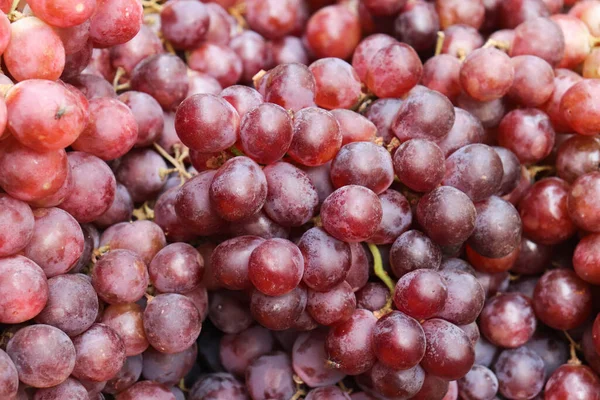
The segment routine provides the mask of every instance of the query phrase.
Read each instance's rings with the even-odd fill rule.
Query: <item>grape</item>
[[[72,144],[84,129],[87,122],[87,102],[83,105],[77,96],[64,86],[56,83],[39,79],[31,79],[13,86],[7,93],[6,104],[8,115],[8,128],[15,138],[28,147],[37,151],[60,150]],[[34,114],[31,106],[32,101],[39,105]],[[39,95],[44,92],[44,96]]]
[[[537,243],[548,245],[552,245],[562,242],[572,236],[576,232],[576,227],[570,219],[567,207],[567,202],[569,191],[568,183],[558,178],[546,178],[535,183],[524,196],[520,202],[518,208],[521,217],[524,236],[525,235]]]
[[[565,50],[565,40],[562,31],[558,25],[548,18],[541,17],[526,20],[515,28],[515,36],[510,51],[510,57],[522,55],[533,55],[541,58],[548,62],[551,66],[555,66],[562,60]]]
[[[180,104],[186,96],[189,88],[186,65],[180,58],[170,54],[157,54],[148,56],[136,65],[131,74],[131,89],[137,91],[144,92],[155,98],[164,109],[168,110],[172,110]]]
[[[372,349],[373,340],[372,334],[377,320],[371,311],[361,309],[357,309],[349,319],[333,326],[328,333],[325,343],[325,348],[329,361],[333,367],[347,374],[356,375],[366,372],[376,363],[376,357]]]
[[[305,287],[298,286],[291,291],[283,295],[277,296],[268,296],[257,290],[253,291],[251,296],[250,309],[253,318],[262,325],[271,330],[281,330],[290,329],[301,315],[306,306],[307,300],[307,295]]]
[[[125,390],[132,386],[140,378],[142,371],[142,354],[135,356],[127,357],[123,366],[116,376],[107,382],[103,392],[110,394],[116,394]]]
[[[127,187],[132,199],[135,203],[139,203],[149,198],[154,198],[164,188],[166,181],[162,174],[167,169],[167,165],[163,158],[156,152],[150,149],[137,149],[129,152],[121,158],[118,166],[115,172],[115,176],[118,181]]]
[[[239,85],[235,85],[226,88],[221,91],[219,95],[221,97],[231,104],[236,110],[240,118],[242,118],[250,111],[263,104],[263,97],[259,92],[250,87]]]
[[[146,25],[142,25],[138,33],[130,40],[124,43],[111,47],[109,51],[110,63],[115,68],[123,68],[127,74],[131,74],[134,68],[143,60],[149,56],[162,53],[163,51],[162,43],[156,34]]]
[[[567,91],[578,82],[582,80],[581,76],[569,70],[563,69],[556,69],[555,74],[554,83],[555,89],[552,95],[546,104],[542,106],[543,111],[547,113],[555,130],[559,132],[566,132],[573,131],[565,116],[561,107],[561,101]]]
[[[373,350],[379,361],[389,368],[395,370],[405,370],[415,367],[422,359],[425,353],[425,335],[422,328],[416,320],[398,311],[393,311],[378,320],[373,331]]]
[[[253,322],[247,302],[238,292],[230,292],[223,290],[212,293],[209,303],[209,317],[212,323],[220,330],[226,333],[232,334],[241,332],[251,326]]]
[[[270,331],[260,326],[256,325],[236,334],[224,335],[221,339],[219,350],[220,360],[227,371],[238,376],[243,376],[248,366],[254,359],[271,352],[274,348],[274,339]]]
[[[214,152],[227,149],[236,142],[239,129],[239,117],[233,107],[223,99],[213,95],[202,94],[189,97],[178,107],[175,119],[175,127],[178,135],[184,144],[194,150],[202,152]]]
[[[375,312],[384,308],[390,299],[390,292],[386,285],[380,282],[367,282],[363,287],[358,290],[355,294],[357,302],[357,308],[364,309]]]
[[[148,341],[152,347],[161,352],[170,354],[183,351],[194,343],[199,335],[202,325],[198,310],[192,301],[187,297],[177,294],[162,294],[153,298],[146,307],[143,318],[144,328]]]
[[[247,400],[248,398],[246,392],[245,386],[234,378],[231,374],[223,373],[213,373],[201,376],[192,387],[189,393],[189,400],[217,400],[220,398],[224,398],[232,400]]]
[[[66,398],[74,400],[89,400],[88,392],[84,386],[76,380],[68,377],[64,382],[54,387],[36,390],[36,391],[33,397],[34,400],[57,400]]]
[[[521,174],[521,167],[520,162],[516,155],[511,151],[502,147],[493,147],[500,158],[503,168],[503,177],[501,182],[499,191],[496,193],[499,195],[507,195],[517,187]]]
[[[60,190],[68,176],[68,163],[65,151],[61,150],[42,152],[32,150],[22,145],[12,137],[2,141],[3,145],[0,149],[0,169],[4,172],[0,177],[0,185],[8,194],[16,199],[26,201],[35,201],[44,199]]]
[[[342,142],[342,146],[355,142],[369,142],[375,139],[377,132],[377,127],[370,121],[362,115],[350,110],[340,109],[336,109],[331,111],[339,124],[343,139]]]
[[[265,239],[280,238],[285,239],[289,237],[289,230],[270,219],[263,210],[243,220],[239,221],[235,225],[230,227],[231,234],[238,236],[249,235],[261,237]]]
[[[213,250],[210,261],[213,274],[216,279],[222,287],[232,290],[237,290],[248,289],[252,287],[252,283],[249,277],[249,261],[252,253],[258,246],[265,242],[262,238],[254,236],[239,236],[223,242]]]
[[[434,316],[443,310],[448,294],[448,288],[445,280],[438,272],[424,269],[418,269],[402,276],[397,282],[395,287],[393,300],[398,310],[418,320],[430,318]]]
[[[591,172],[581,176],[572,184],[567,203],[569,214],[572,220],[579,228],[587,231],[596,232],[600,231],[599,222],[597,215],[599,206],[595,199],[599,188],[600,176],[600,172]]]
[[[106,48],[125,43],[134,38],[140,29],[143,17],[143,9],[140,3],[135,0],[97,0],[98,5],[94,14],[91,19],[90,36],[96,48]]]
[[[57,80],[62,73],[65,65],[65,50],[60,38],[51,27],[36,17],[25,17],[10,24],[10,40],[3,54],[3,60],[11,76],[18,82],[30,79],[38,79]]]
[[[421,198],[417,206],[416,214],[418,222],[423,228],[426,234],[435,242],[440,245],[453,245],[462,243],[471,235],[475,228],[476,214],[476,210],[471,200],[468,196],[459,190],[449,186],[441,186],[430,192]]]
[[[196,94],[207,94],[218,95],[222,90],[222,86],[215,78],[208,74],[192,70],[188,70],[189,89],[186,98],[192,96]]]
[[[262,36],[255,32],[246,30],[231,39],[230,46],[242,61],[243,70],[241,80],[245,82],[252,82],[252,78],[263,69],[267,65],[269,58],[267,41]]]
[[[413,190],[421,192],[426,192],[434,189],[443,179],[445,172],[444,154],[441,150],[435,143],[425,139],[412,139],[402,144],[394,154],[394,169],[401,182]]]
[[[70,338],[57,328],[47,325],[39,324],[25,327],[17,331],[7,344],[6,351],[14,363],[18,373],[20,381],[30,386],[38,388],[45,388],[55,386],[66,380],[74,369],[76,362],[76,348]]]
[[[544,272],[547,266],[551,261],[552,247],[538,244],[526,238],[521,239],[520,251],[517,259],[511,269],[512,272],[521,275],[536,275]]]
[[[551,66],[544,60],[536,56],[526,55],[511,57],[512,65],[514,69],[514,78],[513,83],[507,95],[512,100],[526,107],[534,107],[539,106],[546,102],[551,96],[554,89],[554,72]]]
[[[80,334],[87,330],[94,322],[98,313],[98,298],[91,284],[79,275],[59,275],[48,280],[48,300],[44,308],[34,319],[37,323],[55,326],[67,334],[72,337]]]
[[[580,176],[590,172],[598,171],[600,164],[600,144],[595,138],[578,135],[574,135],[559,145],[556,157],[556,163],[557,175],[568,182],[572,182]]]
[[[498,380],[493,372],[484,366],[478,365],[474,365],[465,377],[458,380],[458,387],[460,392],[461,398],[468,400],[489,399],[494,398],[498,391]]]
[[[308,385],[312,387],[323,387],[334,384],[344,378],[345,374],[338,370],[333,368],[327,364],[327,358],[324,347],[326,336],[325,332],[318,330],[303,333],[295,340],[292,352],[292,365],[295,373]]]
[[[365,0],[364,4],[369,12],[373,15],[382,16],[390,16],[398,13],[402,9],[406,2],[402,0],[398,1],[394,0]]]
[[[374,192],[364,187],[355,185],[348,185],[340,188],[333,192],[323,203],[321,211],[321,216],[325,230],[333,236],[340,240],[348,242],[358,242],[366,240],[374,234],[382,220],[383,212],[381,202]]]
[[[379,198],[381,202],[383,214],[382,215],[382,220],[375,233],[368,239],[370,243],[381,244],[390,244],[410,227],[412,220],[412,213],[410,205],[407,199],[400,193],[390,189],[380,194]]]
[[[436,0],[436,9],[439,15],[441,26],[443,30],[447,27],[458,24],[467,24],[474,27],[476,30],[480,28],[484,21],[485,9],[483,3],[479,0],[470,0],[467,2],[463,2],[455,0],[452,1]]]
[[[349,283],[353,292],[356,292],[367,284],[369,276],[369,264],[364,247],[359,243],[350,243],[351,257],[351,265],[346,277],[345,281]]]
[[[404,233],[397,238],[390,250],[390,266],[395,276],[399,278],[408,273],[414,270],[426,268],[435,270],[439,269],[442,257],[441,249],[429,239],[425,234],[415,230],[411,230]]]
[[[473,347],[467,335],[463,330],[449,322],[439,319],[432,319],[425,321],[422,325],[427,343],[427,347],[421,365],[427,372],[438,377],[449,380],[453,380],[458,379],[466,375],[474,364],[475,355]]]
[[[505,271],[498,272],[483,272],[478,269],[475,273],[476,278],[484,289],[485,297],[489,298],[507,290],[510,282],[510,277],[509,273]],[[495,266],[487,269],[493,270],[504,269]],[[502,259],[487,259],[490,260],[504,260]],[[478,265],[477,268],[482,269]],[[483,270],[485,271],[485,267]]]
[[[292,142],[288,150],[288,155],[297,162],[307,166],[316,166],[321,165],[334,158],[341,146],[342,140],[342,136],[339,125],[332,114],[324,110],[313,107],[309,107],[295,112],[293,126],[293,137]]]
[[[392,128],[395,135],[403,142],[410,139],[418,138],[434,140],[443,137],[448,134],[455,121],[455,113],[452,104],[446,97],[435,91],[424,89],[408,96],[402,103],[393,123]]]
[[[267,43],[267,48],[268,52],[267,55],[272,62],[277,65],[280,64],[297,63],[307,65],[309,64],[307,51],[304,47],[301,40],[294,36],[286,36],[281,39],[273,40]]]
[[[395,43],[383,48],[374,54],[367,66],[366,83],[367,87],[378,97],[386,98],[391,97],[401,97],[413,88],[419,81],[423,72],[423,66],[416,52],[410,46],[400,43]]]
[[[410,398],[419,392],[423,384],[425,376],[424,370],[418,365],[413,368],[399,371],[390,368],[379,362],[373,366],[370,373],[374,388],[378,392],[388,397],[397,398]]]
[[[563,341],[561,337],[549,331],[538,331],[525,346],[535,351],[542,359],[544,361],[546,376],[549,377],[557,368],[566,363],[569,357],[569,345]]]
[[[545,324],[555,329],[564,330],[574,329],[584,323],[590,315],[592,305],[591,290],[588,284],[582,280],[572,271],[565,269],[549,270],[541,277],[536,286],[533,299],[533,304],[536,316]]]
[[[422,84],[428,88],[439,92],[452,101],[460,94],[462,89],[460,85],[459,76],[461,63],[457,58],[448,54],[440,54],[429,59],[423,66],[423,71]]]
[[[328,386],[310,390],[305,399],[312,400],[351,400],[349,394],[343,391],[337,386]]]
[[[163,233],[159,226],[150,221],[144,220],[141,220],[130,223],[121,223],[113,226],[103,232],[100,242],[100,246],[109,246],[112,250],[121,249],[130,250],[138,254],[146,264],[149,264],[158,251],[166,245],[166,241]]]
[[[519,109],[511,112],[506,115],[500,124],[498,134],[498,141],[500,145],[512,151],[519,159],[523,163],[534,163],[543,159],[549,155],[554,144],[555,134],[548,116],[541,111],[534,109]]]
[[[279,1],[269,0],[253,0],[248,1],[246,15],[247,21],[251,29],[257,32],[268,39],[275,39],[284,36],[292,31],[299,11],[299,2],[292,0]]]
[[[276,352],[271,354],[262,356],[258,358],[251,363],[246,371],[246,386],[250,396],[253,399],[261,399],[265,398],[276,399],[288,399],[292,397],[296,391],[293,380],[293,372],[290,358],[284,353],[280,352]]]
[[[403,9],[394,22],[394,31],[397,38],[413,47],[417,51],[422,52],[432,49],[436,41],[437,33],[440,29],[440,23],[438,15],[433,4],[422,1],[416,1],[414,2],[406,2]]]
[[[585,281],[593,284],[597,284],[600,282],[599,273],[597,266],[599,265],[597,260],[600,256],[599,252],[600,248],[599,234],[591,234],[586,236],[577,244],[573,257],[573,267],[578,276]]]
[[[164,119],[162,109],[157,101],[152,97],[145,93],[133,91],[127,91],[117,98],[130,108],[138,126],[138,137],[135,146],[140,147],[148,146],[155,142],[161,134],[164,128]]]
[[[205,73],[215,78],[224,88],[235,84],[240,80],[243,70],[243,66],[241,58],[228,46],[210,43],[205,43],[195,49],[187,56],[188,65],[190,69],[200,72]]]
[[[599,129],[597,124],[598,112],[595,105],[590,100],[596,96],[594,92],[598,90],[600,81],[593,79],[586,79],[572,86],[563,96],[560,104],[560,108],[567,123],[578,133],[584,135],[594,135]]]
[[[475,321],[483,308],[485,299],[485,294],[482,286],[474,276],[467,272],[448,269],[440,271],[441,277],[445,280],[447,287],[447,297],[443,308],[437,315],[437,317],[445,319],[457,325],[464,325]]]
[[[31,240],[34,234],[35,224],[34,216],[30,207],[25,203],[6,194],[0,194],[0,257],[10,256],[19,252],[24,249]]]
[[[311,16],[306,25],[306,38],[307,46],[317,58],[334,57],[347,60],[359,43],[361,34],[360,23],[357,13],[348,6],[343,4],[324,7]]]
[[[466,111],[466,115],[471,114],[473,118],[469,121],[469,125],[476,125],[471,127],[474,131],[470,136],[478,139],[477,142],[482,142],[484,138],[485,133],[483,130],[479,131],[480,127],[485,128],[496,128],[506,113],[506,104],[500,99],[484,102],[480,102],[463,93],[464,94],[459,95],[456,101],[457,105]],[[462,137],[464,134],[459,135],[460,131],[455,134],[457,137]],[[475,136],[476,133],[480,133],[480,135]],[[440,147],[444,150],[444,145]],[[454,150],[460,147],[459,145]],[[479,122],[478,125],[475,121]]]
[[[315,79],[316,85],[316,94],[315,101],[318,106],[327,109],[337,109],[335,108],[349,109],[356,105],[359,100],[361,93],[361,84],[360,79],[353,67],[341,59],[329,57],[331,58],[323,58],[312,63],[309,68]]]
[[[248,261],[247,266],[248,270],[247,274],[254,287],[263,293],[269,296],[279,296],[287,293],[293,290],[301,281],[304,270],[304,260],[300,251],[297,246],[293,243],[284,239],[273,238],[263,242],[254,247]],[[213,257],[213,265],[217,267]]]
[[[306,66],[296,63],[278,65],[262,78],[261,83],[265,85],[264,94],[265,101],[279,105],[285,109],[297,112],[306,107],[311,107],[315,105],[315,100],[316,82],[313,75]]]
[[[300,226],[308,222],[314,215],[317,209],[319,202],[319,196],[315,187],[306,173],[291,164],[284,162],[278,162],[264,167],[264,172],[267,182],[268,189],[264,209],[267,215],[277,223],[285,227],[290,226]]]
[[[153,381],[139,381],[126,390],[116,395],[116,400],[144,400],[148,399],[157,400],[176,400],[175,395],[171,392],[167,386]]]
[[[175,385],[189,373],[196,361],[198,351],[197,344],[195,343],[180,353],[168,354],[161,353],[151,347],[143,353],[143,363],[142,376],[146,379],[167,385]]]
[[[307,311],[314,320],[320,324],[325,325],[332,325],[350,318],[356,307],[356,298],[350,286],[347,282],[343,281],[326,292],[319,292],[311,290],[308,291]]]
[[[209,191],[213,178],[216,174],[216,171],[206,171],[191,179],[178,189],[174,205],[176,214],[181,221],[190,226],[190,230],[197,234],[205,236],[213,234],[223,229],[225,224],[223,219],[219,216],[210,200]]]
[[[536,320],[530,300],[521,294],[511,293],[497,295],[489,301],[483,309],[480,318],[480,326],[485,337],[494,345],[505,348],[516,348],[526,343],[532,336],[536,328]]]
[[[249,217],[259,211],[265,202],[267,197],[267,181],[265,175],[258,164],[249,158],[245,157],[236,157],[227,161],[218,171],[213,178],[209,191],[211,201],[219,215],[223,218],[229,221],[236,221]]]
[[[500,355],[494,365],[494,370],[498,379],[499,385],[499,392],[504,396],[512,399],[525,398],[533,398],[543,389],[545,373],[543,360],[532,350],[526,347],[518,347],[520,348],[509,350],[504,350]]]
[[[94,221],[95,224],[104,228],[120,222],[124,222],[130,220],[134,209],[134,203],[126,187],[120,183],[117,183],[115,196],[111,205],[103,214]]]
[[[201,2],[181,1],[167,4],[160,13],[161,32],[166,40],[168,40],[176,49],[193,50],[197,45],[205,36],[209,28],[210,19],[205,6]]]
[[[396,40],[392,37],[388,35],[379,33],[368,36],[364,39],[356,46],[352,59],[352,64],[357,74],[362,82],[366,82],[367,70],[373,57],[378,51],[392,44],[396,43]]]
[[[90,100],[102,98],[116,98],[117,96],[114,87],[103,77],[95,75],[82,73],[82,74],[74,78],[69,81],[71,85],[84,95],[87,100]]]
[[[157,253],[148,267],[150,280],[155,288],[161,292],[186,293],[200,285],[204,270],[204,261],[201,255],[191,246],[185,243],[174,243],[165,247]]]
[[[425,373],[422,387],[416,395],[411,398],[414,400],[428,400],[432,399],[449,400],[456,400],[458,395],[456,387],[456,381],[447,382],[447,381],[427,373]],[[370,398],[365,400],[370,400]]]
[[[8,355],[4,351],[0,349],[0,394],[5,398],[16,398],[19,385],[19,379],[18,372],[14,364]]]
[[[73,376],[79,379],[91,380],[97,382],[109,380],[117,374],[122,367],[125,361],[125,348],[123,342],[117,333],[106,325],[102,324],[93,324],[87,331],[73,339],[77,354],[77,358],[73,372]]]
[[[101,318],[102,323],[115,331],[123,341],[126,356],[129,357],[143,353],[148,348],[149,344],[144,331],[143,322],[143,310],[137,303],[128,303],[126,304],[110,305],[104,311]]]
[[[600,390],[600,380],[593,371],[589,367],[581,365],[573,365],[565,364],[555,371],[550,377],[544,388],[544,398],[550,400],[554,400],[562,398],[567,398],[573,395],[574,388],[576,388],[577,396],[584,398],[593,398]]]
[[[291,144],[293,138],[292,121],[287,112],[281,107],[274,104],[266,103],[258,106],[248,111],[241,121],[240,128],[240,143],[242,151],[255,161],[262,164],[270,164],[279,160],[284,156]]]
[[[206,42],[221,44],[228,44],[230,40],[235,23],[225,9],[218,4],[208,3],[205,5],[209,15],[209,29],[204,38]]]
[[[394,172],[391,158],[388,152],[382,147],[370,142],[355,142],[343,146],[335,157],[331,165],[331,180],[336,188],[340,188],[347,185],[357,185],[364,186],[372,190],[377,194],[381,194],[392,184]]]
[[[11,257],[0,258],[0,292],[4,294],[0,299],[0,323],[7,324],[15,324],[24,322],[35,317],[42,311],[46,304],[48,299],[48,287],[44,271],[34,262],[20,255],[10,256]]]
[[[475,50],[466,58],[461,67],[460,74],[460,83],[467,94],[479,101],[489,101],[498,99],[508,93],[513,83],[514,75],[514,70],[509,57],[503,52],[494,48],[485,48]]]
[[[454,57],[463,58],[484,45],[483,37],[476,29],[470,26],[462,24],[459,24],[451,26],[444,30],[444,40],[441,50],[442,54],[448,54]]]
[[[92,273],[92,283],[100,298],[104,301],[110,304],[119,304],[135,302],[144,296],[149,280],[146,265],[139,255],[132,251],[128,250],[113,250],[101,258],[94,267]]]

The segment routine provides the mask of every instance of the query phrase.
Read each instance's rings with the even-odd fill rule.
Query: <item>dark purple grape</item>
[[[432,399],[449,400],[456,400],[458,393],[456,386],[456,381],[449,382],[430,374],[426,373],[421,390],[411,399],[416,400],[428,400]],[[364,400],[371,400],[370,396],[369,398]]]
[[[196,361],[198,350],[196,342],[181,352],[170,354],[161,353],[151,347],[143,353],[143,363],[142,376],[146,379],[167,385],[175,385],[190,372]]]
[[[212,293],[209,304],[209,317],[212,323],[220,330],[226,333],[232,334],[241,332],[251,326],[253,322],[248,303],[248,300],[243,298],[238,292],[230,292],[223,290]]]
[[[155,98],[164,109],[168,110],[172,110],[180,104],[187,94],[189,85],[187,77],[187,68],[185,64],[178,56],[168,54],[158,54],[149,56],[138,63],[131,73],[131,89],[137,91],[144,92]]]
[[[562,365],[567,363],[569,358],[569,344],[562,340],[562,335],[554,333],[551,331],[538,330],[533,336],[526,346],[537,353],[541,357],[544,362],[546,374],[547,378],[558,368]]]
[[[168,245],[157,253],[148,267],[149,278],[154,287],[159,291],[163,293],[167,292],[174,293],[187,293],[199,286],[202,281],[204,270],[204,260],[197,250],[193,247],[185,243],[174,243]]]
[[[387,145],[395,136],[392,129],[392,125],[395,119],[395,117],[401,105],[402,101],[403,100],[391,98],[387,98],[383,99],[377,99],[366,110],[365,115],[370,121],[376,125],[377,129],[377,136],[382,138]],[[367,42],[366,38],[363,42]]]
[[[420,52],[429,50],[433,48],[437,37],[437,33],[440,29],[440,23],[438,15],[433,4],[421,0],[416,2],[406,2],[400,13],[396,19],[394,25],[395,36],[401,41],[410,45],[416,50]],[[393,3],[398,4],[398,2]]]
[[[191,388],[189,394],[189,400],[215,400],[219,399],[238,400],[247,400],[248,398],[244,384],[235,379],[233,375],[225,373],[212,373],[201,376]]]
[[[277,296],[268,296],[257,290],[253,291],[251,296],[250,311],[255,320],[270,330],[283,330],[292,328],[295,322],[301,315],[307,304],[307,295],[306,290],[302,286],[298,286],[291,291],[283,295]]]
[[[424,234],[415,230],[409,230],[398,237],[395,241],[390,250],[390,264],[392,271],[396,277],[400,278],[407,273],[419,269],[431,269],[436,270],[440,268],[442,257],[441,249]]]
[[[54,327],[47,325],[39,324],[25,327],[17,331],[7,344],[6,352],[12,360],[18,372],[20,381],[30,386],[41,388],[56,386],[68,378],[76,365],[76,348],[71,340],[65,333]]]
[[[513,399],[525,398],[530,399],[536,396],[543,389],[545,375],[543,359],[532,350],[526,347],[518,347],[520,348],[509,350],[504,350],[499,356],[493,367],[499,382],[499,391],[503,396]]]
[[[97,295],[92,285],[83,276],[77,275],[59,275],[48,280],[48,301],[43,310],[34,318],[37,323],[55,326],[70,336],[76,336],[84,332],[93,324],[97,317],[99,304]]]
[[[77,354],[73,376],[81,380],[83,379],[97,382],[106,381],[113,378],[122,368],[126,357],[124,344],[119,335],[112,329],[106,325],[102,324],[93,324],[87,331],[73,339],[73,343]]]
[[[442,246],[455,245],[462,243],[470,236],[475,228],[476,214],[476,210],[470,198],[458,189],[448,186],[442,186],[435,189],[421,198],[417,206],[416,214],[418,222],[423,228],[425,232],[433,241]]]
[[[534,334],[537,324],[531,301],[523,295],[515,293],[503,293],[494,297],[486,304],[481,313],[480,318],[480,327],[485,337],[494,345],[505,348],[515,348],[527,343]]]
[[[422,325],[427,343],[427,347],[421,365],[428,373],[444,379],[455,380],[465,376],[474,364],[475,354],[472,344],[464,331],[451,323],[441,319],[431,319],[426,321]]]
[[[399,370],[393,369],[378,361],[370,371],[371,378],[375,390],[379,393],[389,398],[411,398],[418,393],[422,386],[425,378],[425,371],[419,364],[409,369]]]
[[[293,396],[296,391],[293,379],[293,373],[291,361],[288,355],[281,352],[278,352],[267,355],[263,355],[252,362],[248,367],[246,374],[246,386],[251,398],[256,399],[276,399],[280,400],[289,399]]]
[[[351,254],[350,245],[327,234],[324,229],[316,227],[305,232],[298,244],[304,258],[304,269],[303,282],[311,289],[319,291],[327,291],[343,280],[347,275],[350,268],[351,260]]]
[[[295,373],[308,385],[312,387],[321,387],[334,384],[343,379],[345,374],[329,365],[327,361],[327,356],[325,352],[325,347],[326,333],[321,330],[313,330],[313,331],[300,334],[294,343],[292,353],[292,365]]]
[[[238,376],[244,376],[246,369],[253,360],[272,351],[275,345],[274,338],[269,330],[258,325],[256,325],[236,334],[228,334],[223,336],[220,343],[219,352],[219,358],[225,369],[229,372]]]
[[[154,198],[162,190],[165,185],[166,181],[162,174],[167,169],[167,165],[163,158],[156,152],[150,149],[138,149],[130,152],[121,158],[115,173],[116,179],[121,183],[126,186],[134,202],[139,203],[144,201],[149,198]]]
[[[496,193],[499,195],[506,195],[513,191],[518,185],[521,174],[521,167],[520,162],[516,155],[511,151],[502,147],[493,147],[500,158],[503,168],[503,177],[501,182],[499,191]]]
[[[291,226],[300,226],[308,222],[314,215],[317,209],[319,202],[319,196],[307,173],[286,162],[277,162],[264,168],[264,172],[267,182],[268,189],[267,196],[264,206],[264,210],[269,217],[279,224],[286,227]]]
[[[143,323],[147,338],[150,345],[159,351],[165,353],[173,353],[180,352],[190,347],[196,340],[200,333],[202,325],[198,309],[190,299],[184,296],[177,294],[162,294],[155,297],[149,302],[144,311]]]
[[[102,228],[106,228],[117,223],[131,220],[134,209],[134,203],[128,190],[123,184],[117,182],[115,196],[111,205],[103,214],[94,221],[94,224]]]
[[[143,366],[142,355],[140,354],[132,357],[127,357],[123,366],[116,376],[106,382],[106,385],[103,390],[104,393],[112,394],[116,394],[127,389],[137,382],[141,375]]]
[[[333,367],[347,374],[356,375],[366,372],[376,363],[376,357],[372,349],[373,341],[372,334],[377,320],[371,311],[361,309],[357,309],[351,317],[351,318],[335,325],[330,329],[325,342],[325,349],[329,361]]]

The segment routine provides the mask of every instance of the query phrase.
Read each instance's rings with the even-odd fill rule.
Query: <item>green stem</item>
[[[393,294],[395,287],[394,283],[387,273],[383,267],[382,259],[379,250],[375,244],[369,243],[368,246],[372,254],[374,261],[374,272],[383,282],[389,289],[392,294]]]

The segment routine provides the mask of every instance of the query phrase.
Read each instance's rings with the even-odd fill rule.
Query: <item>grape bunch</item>
[[[0,400],[600,400],[600,151],[600,0],[0,0],[0,292]]]

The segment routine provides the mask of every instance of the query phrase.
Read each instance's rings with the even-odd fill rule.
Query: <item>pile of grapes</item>
[[[0,400],[526,400],[600,400],[600,46],[600,0],[0,0],[0,311]]]

